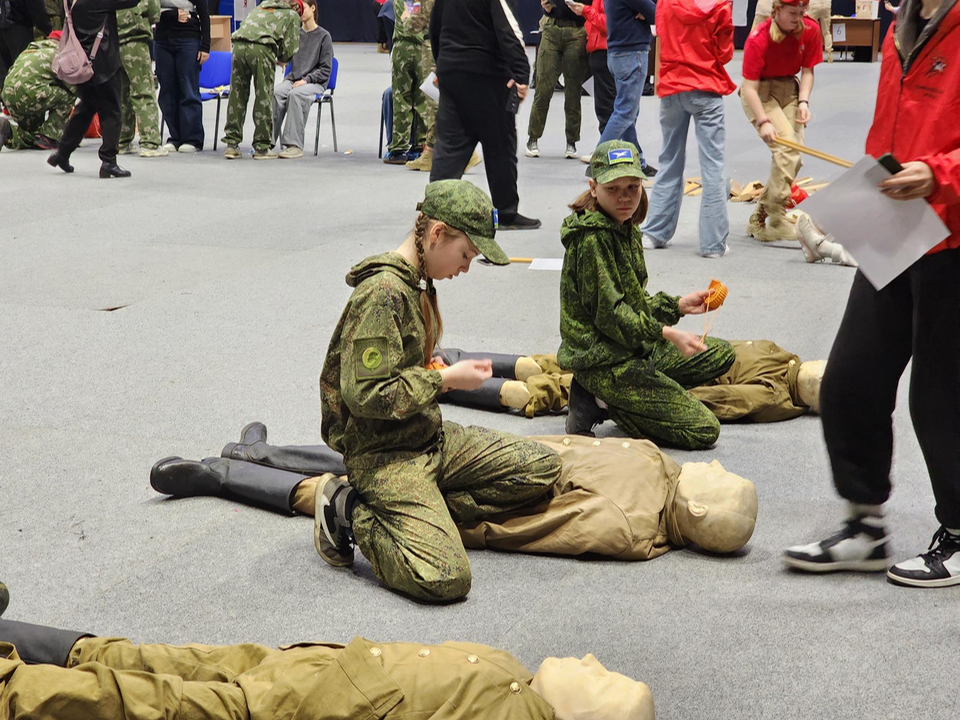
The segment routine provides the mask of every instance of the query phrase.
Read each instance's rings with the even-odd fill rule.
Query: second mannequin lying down
[[[682,467],[648,441],[576,436],[531,438],[558,452],[562,462],[561,476],[546,499],[517,510],[457,523],[464,547],[576,556],[591,553],[623,560],[649,560],[674,548],[694,544],[713,553],[729,553],[744,547],[752,535],[757,515],[757,494],[752,482],[727,471],[718,463],[686,462]],[[221,458],[208,458],[199,462],[173,457],[156,462],[151,472],[151,485],[160,493],[176,497],[217,496],[261,506],[280,513],[315,515],[315,541],[320,528],[324,482],[346,473],[341,456],[326,446],[269,446],[266,427],[258,421],[243,428],[241,441],[224,446]],[[445,494],[447,505],[456,504],[456,498]]]

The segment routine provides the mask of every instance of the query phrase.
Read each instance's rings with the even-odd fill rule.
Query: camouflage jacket
[[[661,341],[663,325],[675,325],[680,318],[678,298],[661,293],[651,296],[646,289],[648,278],[641,243],[641,232],[631,224],[618,225],[601,211],[583,211],[568,216],[562,224],[561,239],[565,249],[560,295],[561,323],[561,345],[557,358],[562,367],[576,370],[614,364],[636,355],[647,356],[655,343]]]
[[[64,83],[57,78],[52,69],[52,62],[58,48],[59,43],[55,40],[46,39],[30,43],[24,51],[19,55],[9,71],[4,84],[4,95],[9,97],[14,93],[30,92],[30,89],[45,86],[58,86],[67,90],[73,94],[77,94],[74,86]]]
[[[253,10],[242,22],[240,26],[232,35],[233,40],[257,43],[270,47],[275,53],[279,62],[285,63],[290,61],[299,48],[300,19],[296,11],[292,9],[286,0],[264,0],[261,5]]]
[[[142,41],[153,42],[153,36],[152,27],[159,22],[161,9],[160,0],[140,0],[139,4],[134,8],[117,11],[118,41],[121,46],[133,41]]]
[[[368,258],[352,268],[346,279],[347,284],[355,288],[332,337],[320,377],[322,438],[332,448],[342,453],[348,469],[377,466],[420,455],[438,441],[441,428],[441,413],[437,399],[443,387],[440,372],[424,368],[425,328],[420,306],[419,272],[398,253],[387,253]]]
[[[410,40],[421,44],[428,41],[428,31],[434,0],[390,0],[393,2],[396,18],[394,29],[394,40]]]

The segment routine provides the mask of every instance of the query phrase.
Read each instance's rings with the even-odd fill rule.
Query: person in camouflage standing
[[[122,110],[119,154],[129,154],[135,151],[132,146],[135,133],[139,128],[141,157],[160,157],[168,155],[168,151],[160,146],[160,117],[154,87],[154,77],[149,45],[153,40],[152,26],[158,22],[160,17],[160,0],[142,0],[135,8],[119,11],[117,15],[121,61],[121,100]]]
[[[0,147],[6,146],[15,149],[39,149],[50,150],[55,148],[76,101],[76,92],[74,87],[59,80],[52,71],[51,65],[59,44],[60,32],[55,31],[50,38],[30,44],[14,63],[9,72],[2,93],[2,101],[18,125],[4,130],[1,124],[6,124],[6,118],[0,119]],[[5,134],[9,136],[5,144],[2,138]]]
[[[716,442],[720,431],[718,419],[687,389],[706,383],[729,370],[736,358],[733,348],[723,340],[704,338],[673,328],[682,315],[705,313],[708,290],[696,291],[684,297],[649,294],[639,226],[647,210],[639,150],[629,142],[614,140],[599,144],[592,157],[590,189],[570,205],[575,212],[564,220],[560,234],[565,252],[561,283],[561,346],[557,356],[560,366],[574,370],[569,400],[566,429],[569,434],[592,434],[592,427],[608,415],[631,437],[642,437],[684,449],[704,449]]]
[[[443,422],[437,396],[444,391],[477,389],[492,373],[490,360],[464,360],[439,370],[428,368],[442,329],[433,280],[459,276],[479,254],[495,265],[507,265],[509,259],[495,241],[496,213],[488,196],[465,180],[446,180],[428,184],[414,231],[396,252],[371,257],[353,267],[346,282],[355,289],[334,331],[320,377],[323,440],[334,450],[343,454],[350,485],[331,475],[317,490],[315,543],[322,559],[335,566],[352,565],[354,541],[384,585],[423,601],[446,602],[466,596],[471,586],[470,566],[454,522],[510,510],[545,495],[560,475],[560,457],[543,445],[501,432]]]
[[[227,146],[224,156],[228,159],[238,159],[242,156],[238,147],[243,137],[243,129],[252,80],[254,87],[253,117],[255,125],[253,142],[255,159],[275,159],[279,156],[272,149],[274,142],[272,101],[274,92],[275,65],[288,63],[299,48],[299,36],[303,6],[298,0],[266,0],[251,12],[232,35],[233,47],[231,86],[231,94],[227,110],[224,139]]]

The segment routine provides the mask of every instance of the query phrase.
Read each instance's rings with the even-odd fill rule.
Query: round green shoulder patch
[[[382,354],[378,348],[372,346],[365,349],[362,354],[361,360],[365,368],[371,371],[375,370],[380,367],[383,361]]]

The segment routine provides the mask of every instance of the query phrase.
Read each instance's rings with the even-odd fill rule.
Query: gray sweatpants
[[[283,146],[296,146],[304,149],[304,137],[305,127],[310,109],[317,95],[323,93],[326,89],[320,84],[307,84],[294,88],[291,80],[285,79],[275,87],[273,102],[274,134],[274,139],[279,138]]]

